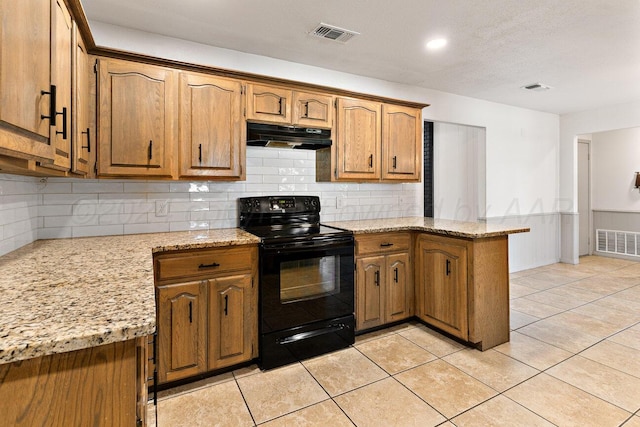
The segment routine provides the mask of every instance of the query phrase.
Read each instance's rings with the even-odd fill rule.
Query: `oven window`
[[[280,263],[280,295],[281,303],[288,303],[328,296],[340,292],[340,267],[339,256],[334,255],[321,257],[290,261],[284,261]]]

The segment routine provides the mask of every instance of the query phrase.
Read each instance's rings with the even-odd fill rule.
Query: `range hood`
[[[331,130],[326,129],[306,128],[302,128],[291,126],[284,126],[265,124],[247,123],[247,145],[254,146],[316,150],[332,146]]]

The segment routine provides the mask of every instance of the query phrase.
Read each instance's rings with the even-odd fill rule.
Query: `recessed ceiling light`
[[[447,44],[447,40],[443,38],[437,38],[439,39],[434,39],[427,42],[426,47],[431,50],[435,50],[443,48]]]

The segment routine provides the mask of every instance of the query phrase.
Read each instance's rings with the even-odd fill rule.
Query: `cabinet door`
[[[0,153],[28,159],[53,160],[54,154],[53,147],[49,145],[50,121],[42,116],[50,116],[51,95],[44,93],[50,91],[50,30],[52,5],[49,1],[35,0],[23,0],[17,1],[3,0],[0,11]]]
[[[43,166],[65,171],[69,171],[71,167],[71,141],[72,137],[71,120],[71,112],[72,48],[73,23],[70,15],[63,0],[54,0],[53,5],[51,31],[52,36],[51,57],[51,83],[56,86],[56,126],[51,128],[51,143],[54,147],[55,153],[54,162],[50,164],[43,164]]]
[[[386,256],[386,297],[385,318],[386,322],[391,322],[410,317],[413,313],[412,307],[413,305],[413,282],[411,279],[411,272],[409,268],[409,253],[399,253]]]
[[[421,236],[418,243],[418,268],[419,310],[418,314],[421,319],[449,333],[466,340],[468,336],[467,273],[467,252],[464,246],[433,241]]]
[[[208,340],[209,348],[208,365],[209,369],[217,369],[245,361],[250,360],[254,354],[253,344],[257,323],[255,308],[257,304],[256,295],[251,273],[213,279],[209,281],[209,331]]]
[[[172,176],[174,152],[177,138],[175,134],[175,76],[172,70],[148,65],[123,61],[101,59],[99,69],[99,133],[98,170],[100,175],[121,176]]]
[[[205,345],[206,305],[202,281],[157,287],[158,315],[158,377],[160,383],[185,378],[206,371],[206,349]]]
[[[73,95],[72,104],[73,117],[72,124],[72,160],[71,171],[78,174],[85,175],[90,174],[91,170],[90,160],[91,150],[95,153],[95,132],[91,131],[90,108],[91,96],[90,83],[91,69],[88,56],[84,42],[75,23],[74,26],[74,42],[72,84],[73,84],[72,97]]]
[[[381,325],[384,323],[384,282],[385,278],[383,274],[385,262],[385,256],[372,256],[357,259],[356,264],[356,330],[362,330]]]
[[[0,78],[0,154],[29,160],[52,161],[54,157],[54,149],[49,143],[50,119],[51,101],[50,90],[51,82],[50,78],[51,70],[50,54],[51,2],[42,0],[0,0]]]
[[[380,174],[381,128],[381,104],[375,102],[338,98],[337,105],[337,115],[335,148],[337,161],[336,178],[340,179],[365,180],[379,180]]]
[[[291,103],[292,91],[287,89],[275,87],[249,84],[247,86],[247,102],[246,119],[250,120],[273,123],[291,124],[292,112]]]
[[[240,179],[244,178],[244,155],[245,151],[244,136],[245,129],[242,117],[242,87],[240,82],[203,75],[186,73],[181,73],[179,82],[180,100],[179,118],[180,176],[189,176],[213,178]]]
[[[334,111],[333,106],[334,100],[333,96],[294,91],[293,94],[293,123],[302,126],[306,126],[314,128],[332,128]]]
[[[382,127],[383,173],[382,178],[388,180],[419,181],[422,167],[421,156],[422,137],[421,110],[413,108],[383,104],[382,108],[383,118]]]

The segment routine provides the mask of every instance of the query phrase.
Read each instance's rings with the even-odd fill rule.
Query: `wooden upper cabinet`
[[[292,91],[284,88],[260,85],[252,84],[247,84],[247,93],[246,97],[247,101],[246,115],[246,119],[255,121],[272,123],[291,124],[292,112]]]
[[[315,128],[332,128],[334,111],[333,106],[335,98],[331,95],[293,90],[283,87],[260,85],[248,83],[246,97],[247,101],[246,119],[250,121]]]
[[[335,177],[340,180],[379,180],[380,176],[381,130],[381,103],[353,99],[337,98],[337,119],[333,147],[335,151],[337,161],[335,173]]]
[[[331,129],[333,125],[334,107],[334,96],[304,92],[293,91],[293,124],[303,126],[307,126],[313,128],[327,128]]]
[[[50,139],[55,151],[54,163],[50,164],[43,164],[43,166],[65,171],[69,171],[71,167],[71,149],[72,131],[71,127],[72,103],[72,46],[73,23],[71,16],[63,0],[54,0],[53,5],[51,29],[52,36],[51,57],[51,84],[56,87],[56,104],[55,113],[57,117],[55,126],[51,128]]]
[[[50,35],[52,2],[40,0],[23,0],[17,1],[3,0],[0,9],[0,154],[8,155],[25,159],[44,160],[54,160],[54,148],[49,144],[50,122],[46,117],[51,115],[50,76]]]
[[[382,147],[383,153],[382,180],[420,181],[422,167],[421,154],[422,139],[421,110],[414,108],[383,104],[382,109]]]
[[[182,72],[179,81],[179,136],[180,158],[180,177],[200,177],[210,179],[218,178],[225,179],[245,179],[245,127],[242,118],[242,86],[240,82],[211,76]]]
[[[73,40],[72,89],[72,155],[71,172],[83,175],[92,175],[91,163],[92,153],[95,154],[96,146],[96,134],[92,128],[91,111],[91,89],[90,77],[92,73],[86,48],[83,40],[76,26],[74,24]]]
[[[99,64],[98,122],[99,128],[98,174],[113,176],[147,176],[170,177],[174,176],[174,160],[177,154],[175,116],[176,118],[176,76],[174,71],[166,68],[131,62],[107,59],[100,59]]]

